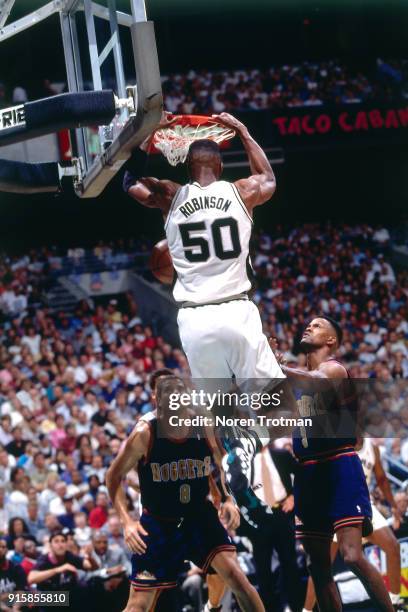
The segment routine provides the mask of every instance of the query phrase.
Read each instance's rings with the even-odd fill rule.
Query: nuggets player
[[[249,133],[245,125],[227,113],[213,117],[227,127],[234,129],[241,139],[249,160],[251,177],[231,183],[220,179],[223,168],[219,146],[211,140],[197,140],[190,146],[187,163],[190,182],[182,186],[171,181],[152,178],[142,178],[128,188],[128,194],[144,206],[161,210],[165,223],[165,231],[177,278],[174,289],[174,297],[180,306],[178,321],[181,340],[194,379],[231,379],[233,374],[238,381],[258,378],[275,379],[284,377],[264,334],[258,310],[248,296],[251,285],[251,267],[249,253],[253,209],[267,202],[275,192],[276,183],[273,171],[265,154]]]
[[[400,547],[398,541],[383,516],[371,500],[373,532],[365,539],[370,543],[376,545],[384,551],[386,555],[387,572],[391,602],[396,610],[405,609],[402,598],[400,597],[401,567]],[[389,483],[382,464],[379,449],[370,438],[362,438],[357,445],[359,457],[361,461],[368,486],[372,483],[373,475],[377,484],[392,509],[395,520],[400,521],[401,517],[395,503]],[[314,584],[309,580],[304,609],[309,612],[314,608],[315,600]],[[335,540],[332,545],[331,555],[334,561],[338,549]]]
[[[341,424],[351,419],[350,423],[357,418],[355,397],[351,393],[348,370],[333,357],[342,340],[342,331],[338,324],[329,317],[321,316],[310,321],[301,339],[301,346],[307,356],[307,371],[281,366],[284,372],[298,388],[298,402],[301,416],[312,417],[312,430],[307,432],[299,430],[293,435],[293,449],[299,463],[294,485],[295,499],[295,513],[298,520],[297,535],[301,540],[308,558],[310,571],[314,584],[320,612],[340,612],[343,608],[332,575],[330,550],[334,532],[336,533],[339,551],[345,562],[361,581],[369,594],[377,610],[393,612],[393,606],[380,574],[364,556],[362,548],[362,537],[370,533],[372,515],[368,489],[361,462],[355,450],[356,432],[351,430],[349,423],[346,429],[341,429]],[[329,431],[340,432],[340,436],[326,435]]]
[[[188,426],[169,427],[169,396],[175,393],[181,394],[187,391],[183,381],[175,376],[162,376],[157,380],[156,395],[158,410],[142,418],[138,423],[108,470],[106,481],[111,499],[124,527],[125,541],[133,552],[132,588],[125,612],[146,612],[152,608],[161,590],[175,587],[185,559],[190,560],[206,572],[211,565],[234,593],[242,610],[246,612],[265,612],[257,591],[251,585],[239,566],[234,547],[221,523],[215,508],[208,499],[211,464],[214,459],[221,469],[220,453],[214,439],[196,435]],[[122,480],[133,467],[138,470],[143,513],[139,521],[134,521],[129,515],[124,491],[121,485]],[[236,524],[237,510],[230,504],[227,517],[226,507],[222,512],[231,525]],[[176,414],[180,418],[191,415],[187,407],[181,407]],[[162,430],[167,432],[165,437],[158,438],[159,419]]]

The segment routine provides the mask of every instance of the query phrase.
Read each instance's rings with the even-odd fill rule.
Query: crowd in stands
[[[354,104],[373,101],[378,103],[405,100],[408,95],[408,62],[404,60],[386,60],[378,59],[367,71],[363,72],[337,60],[319,61],[306,61],[296,64],[276,66],[264,69],[233,69],[218,71],[192,69],[186,74],[177,73],[163,76],[162,82],[166,108],[169,112],[187,114],[217,113],[225,111],[274,109],[342,104]],[[21,84],[7,87],[0,83],[0,108],[9,104],[20,104],[32,99],[51,96],[66,90],[66,83],[52,83],[44,79],[41,90],[29,91]],[[104,83],[105,87],[115,87],[114,83]]]
[[[32,250],[28,253],[9,256],[0,254],[0,277],[2,281],[0,292],[0,312],[7,317],[21,316],[30,305],[32,309],[40,303],[44,294],[52,285],[57,277],[62,275],[69,276],[74,282],[78,275],[87,272],[115,271],[132,267],[137,268],[144,266],[151,245],[148,241],[140,240],[122,240],[105,242],[99,241],[96,245],[86,248],[76,246],[66,249],[54,247]]]
[[[0,309],[1,315],[0,382],[0,536],[0,592],[2,587],[1,560],[4,556],[25,572],[19,577],[35,584],[35,572],[47,570],[46,551],[67,549],[67,561],[55,578],[75,575],[84,588],[90,611],[105,597],[113,596],[111,611],[126,594],[129,552],[124,545],[120,523],[110,504],[104,482],[107,468],[139,417],[153,409],[148,378],[153,370],[166,367],[188,377],[188,364],[183,352],[167,343],[158,330],[139,318],[136,297],[130,293],[93,307],[81,301],[73,312],[51,312],[42,302],[42,292],[50,281],[50,272],[64,256],[80,261],[84,254],[79,248],[62,253],[47,249],[32,251],[25,256],[0,257]],[[408,272],[394,268],[390,261],[390,233],[383,227],[308,224],[292,230],[277,226],[272,235],[260,233],[253,242],[252,259],[258,281],[254,299],[260,309],[267,334],[277,338],[288,362],[305,365],[304,355],[299,352],[300,333],[310,315],[323,312],[337,318],[345,332],[340,354],[353,376],[383,384],[385,425],[381,422],[374,433],[389,454],[408,467],[408,387],[404,382],[408,375]],[[100,257],[136,252],[138,245],[111,245],[99,243],[92,252]],[[127,481],[127,501],[135,516],[140,512],[136,475],[131,473]],[[403,489],[397,493],[408,526],[408,495]]]
[[[228,70],[215,72],[204,70],[199,71],[191,70],[186,74],[174,74],[163,77],[163,91],[165,95],[165,107],[169,112],[185,114],[232,112],[236,110],[252,110],[292,108],[299,107],[317,107],[325,105],[352,104],[374,101],[378,102],[406,99],[408,92],[407,86],[408,62],[385,62],[377,59],[377,64],[368,76],[338,61],[314,62],[304,62],[294,65],[275,66],[265,70],[257,69]]]
[[[390,234],[386,228],[373,228],[367,225],[353,226],[323,226],[310,224],[288,231],[278,225],[272,235],[260,235],[256,241],[256,248],[252,258],[257,280],[256,300],[263,316],[267,333],[278,337],[289,361],[297,358],[302,327],[314,312],[322,312],[338,320],[344,332],[343,341],[338,355],[347,363],[354,378],[376,377],[385,380],[408,377],[408,324],[407,320],[408,270],[395,270],[390,263],[388,255],[389,251]]]

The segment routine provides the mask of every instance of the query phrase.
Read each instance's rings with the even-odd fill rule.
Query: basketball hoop
[[[211,117],[198,115],[182,115],[174,117],[173,122],[168,127],[162,128],[156,131],[153,137],[153,144],[166,158],[171,165],[175,166],[179,163],[183,163],[186,159],[191,143],[197,140],[205,139],[209,139],[219,143],[230,139],[235,136],[235,131],[222,125]]]

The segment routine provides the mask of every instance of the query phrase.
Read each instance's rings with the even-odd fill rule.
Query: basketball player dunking
[[[272,168],[264,152],[251,136],[243,123],[226,113],[213,117],[225,126],[234,129],[241,139],[249,160],[251,176],[232,183],[220,179],[223,168],[219,146],[211,140],[197,140],[190,147],[187,160],[190,182],[182,186],[171,181],[152,178],[141,178],[131,185],[127,179],[124,186],[129,195],[144,206],[160,209],[164,217],[167,240],[177,278],[174,289],[174,296],[180,307],[178,318],[180,336],[196,386],[203,388],[224,382],[228,390],[233,374],[239,386],[244,383],[255,384],[256,380],[268,381],[285,378],[263,332],[259,311],[248,296],[251,285],[251,267],[249,253],[253,209],[267,202],[275,192],[276,182]],[[227,449],[231,455],[227,466],[230,486],[235,496],[246,488],[244,480],[235,476],[241,467],[251,463],[234,454],[237,448],[230,445]],[[237,442],[245,446],[244,453],[251,458],[259,446],[259,433]]]
[[[372,512],[367,484],[361,462],[355,450],[357,432],[348,426],[346,432],[338,429],[344,421],[351,423],[356,421],[356,397],[351,393],[351,382],[346,368],[333,357],[342,339],[342,331],[338,324],[328,317],[322,316],[312,320],[305,330],[301,340],[301,347],[307,355],[307,371],[281,366],[284,372],[298,388],[298,404],[301,416],[312,417],[312,431],[298,430],[293,434],[293,448],[300,465],[294,483],[295,501],[295,513],[298,522],[296,532],[306,551],[320,612],[340,612],[343,608],[332,576],[330,550],[334,532],[336,533],[339,551],[345,562],[360,579],[378,610],[392,612],[393,606],[380,574],[364,556],[362,548],[362,536],[370,534]],[[340,431],[341,435],[337,437],[330,437],[330,431]]]
[[[169,398],[173,393],[184,394],[187,390],[181,379],[175,376],[162,376],[157,380],[156,395],[158,410],[141,418],[107,472],[106,481],[111,499],[124,527],[125,541],[133,552],[132,563],[132,588],[125,612],[146,612],[152,609],[161,590],[175,587],[185,560],[190,560],[205,572],[211,565],[234,593],[242,610],[246,612],[264,612],[264,607],[255,589],[249,582],[239,565],[235,550],[214,506],[208,501],[211,466],[214,459],[221,470],[220,452],[214,439],[193,431],[190,427],[169,427]],[[121,481],[133,467],[138,471],[143,513],[139,521],[134,521],[129,515]],[[222,508],[223,517],[232,526],[237,526],[238,512],[231,504]],[[187,407],[183,406],[178,411],[178,417],[183,418],[192,414]]]
[[[252,228],[252,213],[254,208],[267,202],[275,192],[276,184],[274,174],[267,157],[242,123],[227,113],[213,117],[227,127],[234,129],[241,139],[249,158],[251,177],[231,183],[220,179],[223,168],[219,146],[211,140],[197,140],[190,147],[187,160],[190,182],[183,186],[172,181],[141,177],[134,185],[125,184],[128,194],[146,207],[159,208],[163,214],[168,245],[177,277],[173,295],[180,306],[178,320],[181,340],[188,359],[193,379],[231,379],[233,374],[239,380],[258,378],[285,378],[262,330],[259,312],[248,296],[251,285],[251,268],[249,254],[249,244]]]

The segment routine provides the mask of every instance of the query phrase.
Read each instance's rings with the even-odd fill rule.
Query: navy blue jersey
[[[293,389],[298,406],[300,416],[312,420],[312,426],[296,427],[293,432],[293,449],[297,458],[301,460],[313,458],[326,457],[341,451],[347,451],[356,444],[357,432],[357,401],[354,387],[347,371],[348,378],[341,381],[335,380],[340,388],[325,390],[318,390],[322,383],[317,378],[313,383],[313,390]]]
[[[158,517],[175,519],[187,516],[190,512],[203,504],[209,494],[209,478],[213,465],[212,451],[204,435],[190,433],[189,437],[180,441],[157,436],[157,418],[149,415],[145,420],[149,423],[151,430],[150,446],[147,455],[138,465],[138,471],[141,494],[141,501],[144,509]]]

